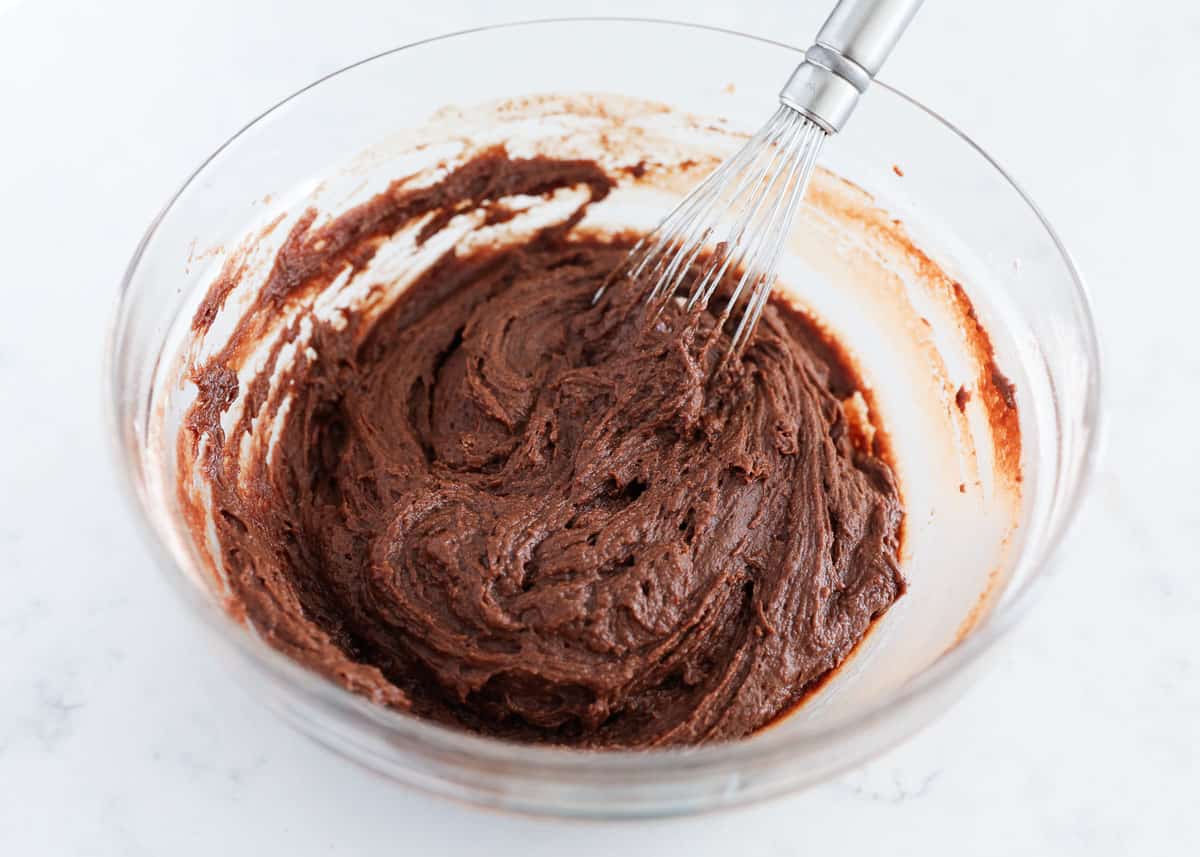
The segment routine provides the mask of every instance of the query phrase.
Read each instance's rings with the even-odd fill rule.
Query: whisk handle
[[[924,0],[839,0],[819,32],[815,42],[780,93],[781,101],[807,116],[830,133],[840,131],[857,103],[859,97],[868,87]]]
[[[816,36],[816,45],[827,49],[860,67],[871,79],[876,75],[922,4],[922,0],[840,0],[832,11]]]

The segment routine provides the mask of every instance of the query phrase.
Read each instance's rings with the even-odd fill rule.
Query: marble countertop
[[[800,41],[817,26],[825,3],[634,0],[411,3],[83,2],[0,0],[0,239],[5,312],[0,315],[0,576],[0,853],[17,855],[368,854],[615,854],[1020,854],[1099,855],[1200,853],[1197,777],[1200,746],[1200,588],[1197,418],[1200,295],[1195,270],[1200,9],[1188,2],[1079,0],[928,4],[885,75],[981,139],[1044,208],[1090,282],[1106,350],[1107,450],[1090,498],[1063,554],[1051,589],[968,697],[917,737],[863,768],[803,794],[745,810],[690,820],[596,828],[487,814],[406,791],[345,763],[282,725],[226,676],[158,574],[117,494],[100,412],[102,344],[117,281],[147,222],[193,166],[266,104],[348,61],[422,37],[489,21],[567,14],[630,14],[684,18]]]

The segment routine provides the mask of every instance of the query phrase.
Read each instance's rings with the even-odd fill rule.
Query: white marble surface
[[[1045,208],[1089,278],[1107,348],[1108,451],[1090,500],[1062,558],[1059,579],[991,671],[961,704],[908,744],[834,783],[754,809],[681,822],[599,828],[499,817],[410,793],[355,768],[291,732],[249,698],[211,661],[198,630],[160,580],[116,493],[100,417],[100,354],[114,289],[140,233],[161,203],[198,161],[261,107],[323,73],[380,49],[471,24],[552,14],[625,13],[686,18],[801,41],[818,23],[823,2],[659,0],[460,2],[49,2],[0,0],[0,109],[0,449],[0,855],[477,853],[586,855],[620,853],[863,854],[1194,854],[1199,852],[1200,590],[1197,424],[1200,362],[1196,260],[1200,65],[1200,12],[1191,2],[1092,0],[929,3],[886,75],[946,114],[990,148]]]

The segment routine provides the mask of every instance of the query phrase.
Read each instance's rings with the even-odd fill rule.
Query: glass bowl
[[[228,614],[206,576],[176,496],[168,412],[179,409],[169,385],[177,338],[222,258],[254,224],[328,191],[333,165],[351,163],[369,172],[387,161],[390,142],[447,105],[470,105],[541,93],[609,93],[667,104],[692,116],[715,117],[713,129],[752,130],[774,110],[776,91],[801,56],[797,48],[724,30],[661,21],[580,19],[531,22],[473,30],[409,45],[352,65],[291,95],[247,125],[198,168],[148,229],[126,272],[110,343],[110,410],[119,463],[160,566],[191,611],[201,617],[238,677],[285,719],[317,741],[390,778],[439,794],[506,810],[585,817],[662,816],[748,803],[815,784],[892,746],[943,712],[974,679],[993,647],[1021,618],[1045,582],[1091,468],[1098,424],[1098,351],[1090,312],[1079,274],[1058,238],[1036,207],[981,149],[937,115],[882,83],[869,92],[846,131],[827,145],[823,163],[864,190],[871,204],[892,213],[958,282],[987,324],[1003,369],[1016,379],[1020,405],[1021,504],[1002,562],[973,552],[953,523],[923,526],[920,464],[905,478],[909,525],[906,565],[918,607],[892,610],[865,648],[902,651],[923,626],[950,629],[923,642],[921,653],[881,666],[887,655],[857,653],[833,683],[851,688],[822,698],[748,740],[681,750],[603,753],[510,744],[441,727],[372,704],[293,663]],[[988,588],[963,571],[974,564],[987,580]],[[863,314],[851,306],[846,326]]]

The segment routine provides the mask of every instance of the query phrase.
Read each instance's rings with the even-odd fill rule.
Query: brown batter
[[[494,201],[513,194],[544,194],[564,186],[587,186],[594,200],[607,194],[611,180],[592,163],[516,159],[491,151],[429,188],[410,192],[398,186],[319,229],[308,216],[290,234],[263,291],[225,348],[192,373],[199,390],[180,449],[182,464],[201,463],[213,483],[213,514],[224,570],[237,607],[269,643],[333,680],[380,703],[489,735],[586,747],[642,747],[699,743],[746,736],[785,713],[842,660],[906,587],[897,562],[902,509],[891,471],[876,453],[855,442],[841,403],[858,385],[840,353],[802,315],[773,298],[742,361],[717,372],[711,314],[685,317],[673,305],[653,327],[642,324],[635,288],[612,287],[595,307],[591,298],[629,247],[570,234],[579,214],[523,246],[442,258],[373,324],[354,314],[343,328],[314,320],[313,359],[288,366],[285,388],[291,397],[274,450],[226,444],[219,418],[239,391],[235,369],[273,311],[326,285],[347,267],[362,269],[385,237],[424,217],[428,236],[454,212],[482,207],[503,218]],[[197,330],[210,325],[230,289],[219,281],[195,317]],[[266,372],[246,391],[252,415],[271,398]],[[230,436],[240,437],[252,416],[242,416]],[[275,349],[297,334],[292,324]]]

